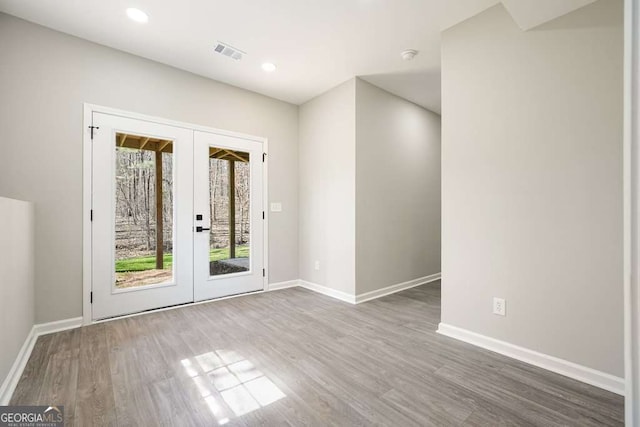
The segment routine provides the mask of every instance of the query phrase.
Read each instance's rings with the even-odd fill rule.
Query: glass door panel
[[[250,157],[248,152],[229,150],[217,147],[209,147],[209,201],[210,231],[209,235],[210,247],[210,276],[217,276],[226,274],[246,272],[250,271],[250,193]]]
[[[173,141],[121,133],[115,133],[115,225],[115,288],[120,290],[143,286],[173,282],[173,202]]]

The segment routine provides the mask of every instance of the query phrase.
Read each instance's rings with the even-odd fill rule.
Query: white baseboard
[[[63,319],[63,320],[34,325],[34,329],[36,336],[39,336],[62,331],[79,327],[81,327],[83,323],[83,317],[75,317],[77,318]]]
[[[268,291],[272,291],[290,288],[299,286],[299,281],[297,280],[290,280],[292,281],[288,281],[273,283],[268,284],[268,288],[267,289]]]
[[[356,304],[355,296],[338,290],[314,283],[302,280],[299,281],[299,286],[324,295],[329,296],[348,303],[352,304]]]
[[[0,405],[8,405],[28,361],[38,337],[43,335],[75,328],[82,326],[82,317],[68,319],[41,324],[34,325],[25,340],[7,376],[0,387]]]
[[[437,273],[431,275],[408,281],[358,295],[354,295],[322,285],[303,280],[287,282],[282,283],[297,282],[299,286],[324,295],[332,297],[351,304],[357,304],[379,298],[408,289],[441,279],[441,273]],[[269,289],[272,290],[272,284]],[[292,287],[295,285],[285,286]]]
[[[451,325],[440,323],[437,332],[441,334],[515,359],[565,376],[603,389],[624,396],[625,383],[624,379],[562,359],[538,352],[503,341],[492,338]]]
[[[8,405],[32,351],[36,341],[37,337],[34,332],[35,325],[30,331],[25,340],[12,366],[0,388],[0,406]]]
[[[441,279],[441,273],[437,273],[431,275],[408,281],[365,293],[357,295],[355,297],[356,304],[372,300],[415,287]]]

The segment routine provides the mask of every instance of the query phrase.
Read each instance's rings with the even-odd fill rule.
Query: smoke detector
[[[418,51],[413,49],[409,49],[402,51],[401,54],[400,54],[403,60],[408,61],[412,60],[418,53]]]
[[[231,58],[235,60],[241,60],[246,53],[225,43],[217,42],[216,47],[215,45],[214,51],[220,54]]]

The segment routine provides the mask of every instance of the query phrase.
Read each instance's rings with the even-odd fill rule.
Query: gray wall
[[[0,92],[4,101],[0,105],[0,194],[36,202],[36,319],[38,323],[80,316],[82,312],[82,126],[84,102],[261,136],[269,138],[269,197],[271,201],[282,201],[283,212],[270,216],[269,282],[298,279],[297,170],[297,106],[193,75],[189,73],[34,25],[0,13]]]
[[[430,275],[440,273],[440,248],[441,215],[440,192],[441,185],[440,116],[383,90],[358,78],[356,89],[356,293],[360,294]]]
[[[0,326],[0,385],[4,382],[19,352],[34,324],[34,212],[32,203],[0,197]],[[1,405],[9,402],[0,402]]]
[[[300,107],[300,188],[299,200],[300,226],[300,279],[353,295],[357,295],[440,272],[440,116],[355,77]],[[320,270],[315,270],[315,261],[320,261]]]
[[[623,12],[621,0],[602,0],[528,32],[522,32],[501,5],[495,7],[442,33],[443,92],[442,211],[443,266],[442,322],[622,377],[623,373],[622,200],[622,86]],[[506,318],[491,314],[493,296],[506,298]]]
[[[300,279],[324,286],[353,295],[355,291],[355,195],[356,188],[355,161],[355,79],[352,79],[302,105],[299,112],[299,186],[300,246],[299,265]],[[315,261],[320,261],[320,270],[315,269]]]

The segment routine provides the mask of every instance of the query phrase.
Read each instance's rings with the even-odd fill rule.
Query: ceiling
[[[436,112],[440,112],[440,32],[502,1],[499,0],[199,0],[0,0],[0,11],[82,38],[295,104],[300,104],[354,76],[360,76],[376,85]],[[528,29],[594,1],[590,0],[502,0],[520,27]],[[212,52],[217,40],[227,43],[247,53],[240,62]],[[149,23],[141,24],[128,20],[125,11],[129,7],[136,7],[148,13]],[[411,48],[420,52],[412,61],[403,61],[399,52]],[[275,63],[278,69],[270,74],[260,68],[265,61]]]

